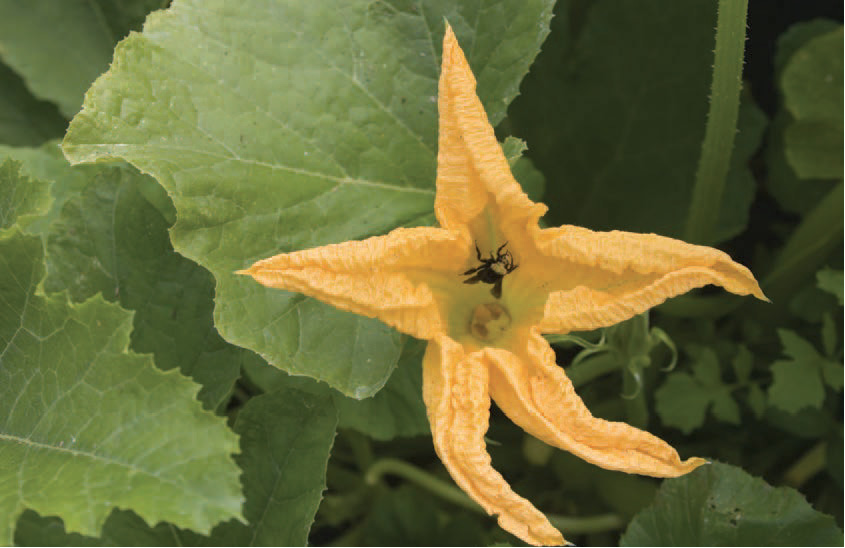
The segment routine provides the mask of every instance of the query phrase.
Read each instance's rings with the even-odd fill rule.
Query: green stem
[[[827,460],[826,451],[826,442],[823,441],[818,443],[803,455],[784,473],[783,480],[784,483],[797,489],[799,488],[817,473],[824,469]]]
[[[622,368],[614,352],[606,352],[594,356],[572,365],[566,369],[566,373],[575,388],[582,386],[601,376],[614,372]]]
[[[385,458],[377,461],[370,467],[365,476],[365,482],[370,485],[375,485],[380,481],[381,477],[388,474],[401,477],[438,496],[455,504],[474,511],[483,510],[473,501],[459,489],[412,465],[397,459]]]
[[[715,51],[710,105],[686,231],[686,240],[696,244],[709,241],[714,236],[714,228],[718,222],[721,202],[732,151],[738,117],[746,23],[747,0],[719,0],[715,46]]]
[[[487,515],[486,511],[477,504],[462,491],[449,483],[443,481],[431,474],[403,461],[395,459],[386,458],[376,461],[365,474],[365,482],[370,485],[376,485],[384,475],[391,474],[402,478],[436,495],[457,505],[483,515]],[[586,534],[621,529],[625,524],[624,520],[616,514],[606,514],[582,517],[571,517],[547,514],[548,519],[553,525],[569,534]]]
[[[843,184],[840,182],[805,216],[801,223],[791,235],[776,259],[774,266],[761,284],[768,297],[776,303],[792,295],[806,279],[815,274],[828,259],[832,249],[842,241],[843,233]]]

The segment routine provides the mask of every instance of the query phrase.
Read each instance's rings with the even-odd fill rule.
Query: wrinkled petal
[[[545,205],[532,202],[512,175],[508,164],[476,92],[476,81],[451,28],[447,25],[443,43],[442,67],[439,85],[438,107],[439,111],[439,136],[435,210],[440,226],[461,231],[487,208],[507,240],[509,230],[524,231],[526,226],[533,224],[548,210]],[[483,219],[479,227],[487,225]]]
[[[648,433],[621,422],[613,422],[593,417],[578,395],[563,369],[556,365],[554,351],[534,327],[526,331],[524,347],[509,350],[488,350],[491,359],[490,388],[493,399],[506,415],[527,432],[548,444],[567,451],[602,468],[659,477],[675,477],[689,472],[707,462],[699,458],[691,458],[683,462],[676,451],[664,441]]]
[[[490,457],[486,450],[484,439],[488,426],[490,400],[488,393],[488,371],[484,351],[465,354],[460,345],[447,337],[442,336],[429,343],[423,362],[423,393],[431,427],[435,449],[456,483],[491,515],[498,515],[499,526],[526,542],[535,545],[559,545],[565,543],[562,535],[548,521],[545,516],[524,499],[515,494],[501,475],[492,468]]]
[[[429,339],[446,328],[444,317],[429,283],[441,276],[451,279],[456,278],[455,267],[464,264],[469,253],[468,243],[460,240],[446,230],[428,227],[399,228],[386,235],[374,237],[361,241],[352,241],[279,255],[256,262],[249,268],[238,273],[249,275],[266,286],[303,293],[339,308],[370,317],[375,317],[403,332],[422,339]]]
[[[540,328],[543,333],[565,333],[614,325],[661,303],[669,298],[708,284],[713,284],[740,295],[752,294],[761,299],[766,299],[751,272],[745,267],[735,262],[724,252],[708,247],[694,245],[654,234],[638,234],[618,231],[598,232],[575,226],[561,227],[536,231],[535,243],[539,253],[545,260],[546,268],[536,270],[548,274],[539,283],[550,291]]]

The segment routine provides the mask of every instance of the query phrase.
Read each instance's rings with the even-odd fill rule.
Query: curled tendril
[[[544,335],[550,344],[557,345],[565,343],[572,343],[584,349],[595,349],[599,347],[605,347],[607,344],[606,330],[602,328],[600,340],[594,343],[582,337],[570,334],[556,334]]]
[[[621,394],[621,398],[628,400],[634,400],[640,393],[643,385],[641,370],[635,367],[630,367],[626,369],[631,375],[635,383],[635,388],[632,394]]]
[[[650,331],[650,338],[652,339],[654,347],[657,344],[662,342],[670,351],[672,355],[670,362],[665,368],[661,368],[661,371],[665,372],[669,372],[675,369],[678,361],[678,351],[675,344],[665,331],[657,327],[653,327]]]

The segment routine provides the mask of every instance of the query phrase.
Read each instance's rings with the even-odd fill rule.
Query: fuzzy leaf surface
[[[168,236],[169,221],[174,215],[169,198],[155,180],[122,163],[118,166],[66,166],[57,173],[56,187],[71,179],[75,171],[83,167],[90,173],[90,181],[85,188],[68,199],[54,221],[48,228],[48,276],[44,287],[49,291],[67,290],[73,300],[80,301],[101,292],[107,300],[119,302],[123,307],[135,311],[132,347],[134,351],[154,353],[157,367],[164,370],[179,368],[202,385],[200,399],[211,409],[217,408],[228,394],[239,374],[244,351],[225,342],[216,332],[212,320],[214,285],[213,278],[206,270],[175,252]]]
[[[204,411],[195,398],[198,386],[175,371],[164,373],[154,367],[150,358],[127,351],[132,314],[98,296],[73,305],[64,293],[42,298],[34,292],[44,273],[42,240],[12,232],[0,238],[0,344],[3,366],[0,370],[0,461],[7,463],[0,472],[0,543],[11,544],[16,518],[28,507],[44,515],[59,515],[70,531],[96,536],[113,507],[131,508],[151,524],[165,519],[180,526],[207,532],[218,521],[239,516],[241,501],[238,469],[230,455],[237,450],[237,439],[222,419]]]
[[[469,54],[479,85],[479,91],[494,124],[501,119],[548,30],[552,0],[438,3],[373,2],[358,0],[331,5],[290,0],[277,3],[182,0],[148,18],[142,34],[131,35],[116,48],[113,67],[88,91],[83,111],[73,120],[63,148],[73,163],[121,157],[157,179],[173,199],[179,219],[170,234],[176,250],[210,270],[217,280],[215,324],[226,340],[255,351],[282,370],[314,377],[355,398],[369,397],[382,387],[398,359],[401,342],[396,333],[377,321],[352,315],[291,293],[265,288],[233,272],[277,253],[380,234],[402,224],[412,224],[432,210],[436,155],[436,92],[445,15]]]
[[[0,163],[0,231],[10,228],[14,225],[20,223],[25,225],[27,220],[45,214],[51,201],[49,190],[49,183],[33,179],[20,173],[21,163],[8,158]]]

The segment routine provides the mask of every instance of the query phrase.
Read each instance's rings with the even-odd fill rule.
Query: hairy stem
[[[746,24],[747,0],[719,0],[713,73],[711,88],[711,100],[686,230],[686,240],[695,243],[706,243],[713,237],[716,224],[719,219],[719,212],[734,141],[738,115]]]
[[[388,474],[400,477],[438,496],[455,504],[483,515],[487,515],[485,511],[473,501],[462,491],[453,485],[442,480],[429,473],[401,460],[387,458],[376,461],[366,473],[365,480],[368,485],[376,485],[383,476]],[[548,519],[553,525],[569,534],[586,534],[621,529],[625,523],[621,517],[615,514],[608,514],[580,517],[571,517],[547,514]]]

